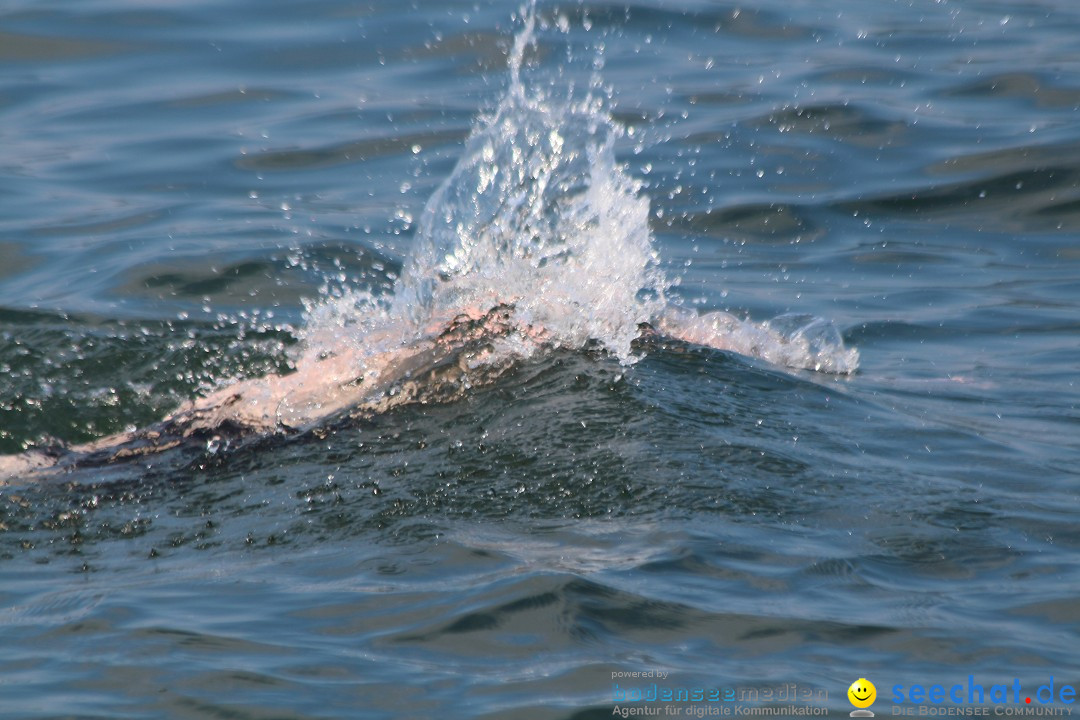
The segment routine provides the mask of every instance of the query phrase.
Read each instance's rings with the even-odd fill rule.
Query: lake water
[[[451,403],[405,407],[309,441],[275,443],[180,464],[120,465],[0,486],[0,716],[16,718],[605,718],[628,708],[699,717],[747,709],[848,715],[848,686],[861,677],[877,685],[875,712],[1073,710],[1067,690],[1080,682],[1080,389],[1080,6],[1070,0],[940,0],[729,3],[710,0],[539,2],[531,36],[518,3],[487,0],[131,3],[124,0],[10,1],[0,12],[0,452],[91,439],[152,423],[195,394],[238,377],[285,370],[299,343],[356,341],[316,327],[328,308],[361,313],[360,296],[379,301],[428,250],[424,206],[457,218],[485,210],[463,181],[484,132],[499,133],[510,169],[521,141],[579,149],[588,162],[567,165],[566,196],[587,189],[607,232],[559,239],[596,263],[555,293],[519,270],[472,274],[526,300],[567,336],[596,340],[532,357],[499,381]],[[759,323],[787,312],[829,318],[861,355],[857,373],[831,376],[686,344],[629,351],[642,256],[654,291],[691,310],[723,309]],[[529,244],[568,200],[553,194],[497,197],[524,218],[498,241]],[[554,112],[495,123],[518,92]],[[522,55],[519,80],[510,69],[515,37]],[[918,697],[939,683],[939,702]]]

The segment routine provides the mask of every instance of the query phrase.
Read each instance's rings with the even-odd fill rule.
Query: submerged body
[[[52,447],[0,458],[0,481],[71,468],[106,465],[183,448],[221,449],[276,435],[288,436],[315,431],[336,421],[368,417],[409,403],[446,402],[461,396],[470,387],[491,383],[518,361],[555,344],[544,329],[522,321],[512,304],[498,303],[486,310],[472,309],[447,320],[432,322],[425,337],[374,354],[345,344],[331,352],[306,351],[296,360],[294,373],[242,380],[191,401],[155,425],[80,445]],[[837,373],[851,373],[857,365],[857,351],[845,349],[838,335],[827,338],[829,353],[813,352],[814,339],[801,330],[781,334],[767,325],[754,325],[721,311],[703,315],[672,308],[640,329],[639,340],[665,338],[761,358],[779,364]]]

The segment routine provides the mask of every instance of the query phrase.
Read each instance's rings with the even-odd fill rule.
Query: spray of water
[[[624,363],[634,362],[631,345],[644,321],[669,330],[675,322],[689,329],[685,339],[756,355],[783,364],[842,372],[854,370],[858,355],[844,348],[835,329],[813,318],[779,320],[773,327],[741,321],[720,312],[706,319],[668,308],[664,293],[668,283],[659,268],[648,221],[649,205],[639,185],[616,160],[614,147],[624,130],[611,116],[597,80],[579,99],[571,89],[526,81],[522,75],[527,50],[535,41],[535,13],[529,8],[509,55],[509,86],[495,109],[477,121],[458,164],[427,203],[418,224],[414,247],[392,296],[376,297],[360,289],[310,305],[303,335],[309,347],[333,347],[345,341],[362,357],[430,335],[443,319],[464,311],[511,303],[520,322],[544,329],[547,343],[574,349],[595,342]],[[521,346],[506,352],[530,352],[536,345]]]

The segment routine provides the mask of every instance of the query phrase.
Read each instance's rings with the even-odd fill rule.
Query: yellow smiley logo
[[[872,705],[876,699],[876,688],[871,682],[864,678],[860,678],[848,688],[848,697],[853,706],[857,708],[866,708]]]

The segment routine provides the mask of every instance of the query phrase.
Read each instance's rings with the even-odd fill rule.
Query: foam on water
[[[783,321],[775,327],[734,320],[717,323],[718,313],[705,325],[686,311],[672,312],[664,295],[669,282],[661,272],[648,221],[650,207],[640,185],[615,158],[615,144],[625,131],[612,117],[597,78],[579,99],[571,82],[527,82],[524,76],[526,50],[535,43],[536,18],[530,7],[509,55],[509,86],[494,111],[479,118],[454,169],[428,201],[418,223],[414,247],[392,296],[377,297],[359,288],[310,306],[303,335],[309,347],[331,347],[345,340],[366,354],[425,336],[441,327],[439,323],[467,309],[485,309],[501,302],[512,303],[521,322],[542,327],[551,344],[574,349],[595,342],[626,364],[634,361],[630,346],[643,322],[670,327],[662,318],[682,318],[693,329],[692,340],[758,356],[786,365],[842,372],[853,371],[858,357],[844,346],[834,328],[813,317],[800,324]],[[528,345],[509,348],[510,352],[525,353]],[[710,339],[704,329],[707,324],[717,332]]]

